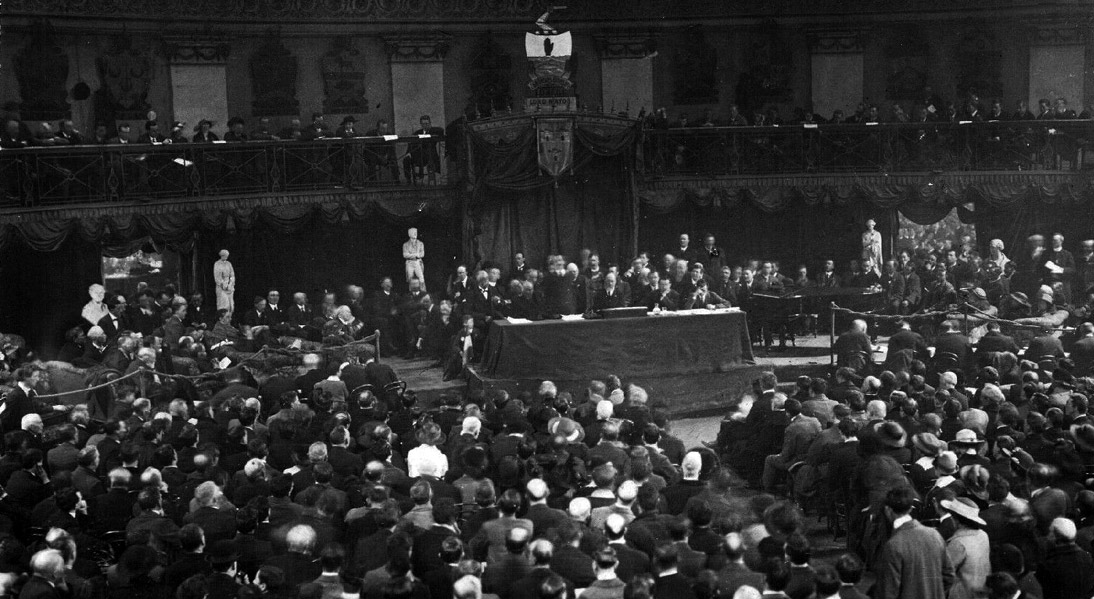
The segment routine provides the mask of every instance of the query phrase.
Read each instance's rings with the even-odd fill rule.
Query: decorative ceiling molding
[[[383,38],[390,62],[396,63],[403,62],[439,62],[444,60],[450,47],[451,36],[440,33],[415,36],[387,36]]]
[[[1038,46],[1077,45],[1084,45],[1088,38],[1088,29],[1073,21],[1055,21],[1030,24],[1028,31],[1031,45]]]
[[[651,57],[657,53],[657,44],[656,35],[649,33],[625,32],[613,32],[594,35],[598,50],[601,59],[635,59]]]
[[[859,53],[863,52],[866,39],[866,32],[859,30],[815,30],[807,33],[807,41],[812,54]]]
[[[194,64],[213,65],[226,63],[230,54],[231,47],[227,37],[204,35],[165,35],[162,37],[164,53],[169,63],[174,64]]]

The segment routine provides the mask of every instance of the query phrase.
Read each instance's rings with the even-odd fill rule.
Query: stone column
[[[227,128],[228,112],[226,63],[231,48],[226,39],[213,37],[167,36],[163,41],[170,68],[171,93],[173,114],[171,121],[183,121],[187,124],[186,135],[191,135],[193,126],[203,118],[214,121],[213,131],[222,137]],[[161,123],[161,131],[170,131],[170,123]]]
[[[604,112],[618,113],[627,110],[632,117],[636,116],[644,107],[647,114],[654,111],[653,70],[653,58],[656,54],[656,40],[649,34],[609,33],[595,36],[601,63],[602,95],[601,100]]]
[[[837,109],[842,109],[846,115],[851,116],[864,97],[863,50],[863,33],[859,31],[843,30],[821,30],[809,32],[807,36],[811,53],[812,111],[827,118]]]
[[[1055,103],[1056,98],[1065,98],[1070,108],[1079,114],[1084,108],[1084,79],[1086,44],[1086,33],[1075,23],[1036,23],[1030,27],[1029,72],[1029,109],[1036,114],[1039,99],[1045,98]]]
[[[445,127],[447,123],[444,106],[444,59],[450,46],[450,36],[442,34],[429,34],[420,36],[392,36],[384,38],[390,64],[392,85],[393,129],[398,135],[409,135],[419,128],[419,118],[424,115],[430,115],[433,127]]]

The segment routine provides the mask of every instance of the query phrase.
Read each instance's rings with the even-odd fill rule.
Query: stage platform
[[[750,389],[752,381],[764,370],[773,370],[782,382],[792,384],[798,376],[824,377],[830,373],[829,338],[825,336],[798,337],[796,346],[789,346],[785,352],[766,352],[754,346],[755,364],[736,366],[726,372],[652,378],[637,377],[623,382],[633,382],[647,389],[652,397],[662,398],[670,404],[673,416],[700,416],[720,414],[730,399]],[[495,379],[485,376],[476,368],[472,368],[470,380],[443,381],[441,368],[432,366],[433,360],[422,358],[411,360],[393,357],[385,359],[408,384],[408,388],[416,391],[423,406],[428,408],[437,405],[441,396],[448,393],[460,393],[476,390],[503,389],[512,393],[528,390],[534,392],[541,380]],[[551,379],[562,389],[576,394],[583,393],[587,381]]]

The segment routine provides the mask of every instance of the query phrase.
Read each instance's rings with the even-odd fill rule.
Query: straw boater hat
[[[963,453],[975,452],[985,441],[973,429],[961,429],[956,434],[955,439],[951,443],[955,448]]]
[[[961,497],[953,500],[942,500],[939,505],[945,510],[954,515],[981,526],[986,526],[986,522],[979,516],[979,510],[973,501],[965,497]]]
[[[549,420],[547,428],[552,435],[557,434],[563,434],[569,443],[581,442],[585,437],[585,432],[582,426],[574,420],[564,417],[556,417]]]
[[[439,425],[433,422],[427,422],[420,427],[416,432],[416,439],[419,443],[437,446],[445,443],[446,436]]]

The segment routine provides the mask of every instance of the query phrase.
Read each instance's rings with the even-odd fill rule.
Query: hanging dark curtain
[[[790,277],[798,265],[805,264],[814,274],[826,258],[837,261],[837,270],[842,271],[849,260],[858,258],[861,253],[861,236],[867,219],[873,218],[882,234],[886,252],[891,251],[889,247],[890,232],[894,230],[895,210],[876,208],[864,202],[841,204],[826,203],[811,205],[798,198],[777,211],[768,211],[753,203],[743,201],[728,205],[684,203],[667,213],[644,204],[641,214],[639,248],[656,256],[673,252],[681,233],[688,233],[696,247],[702,242],[701,236],[708,232],[714,234],[718,245],[726,250],[731,263],[742,264],[750,259],[768,259],[780,261],[783,273]]]
[[[426,247],[425,269],[427,290],[443,290],[448,273],[454,270],[460,248],[460,227],[449,216],[424,213],[413,217],[401,218],[377,213],[363,219],[346,219],[327,224],[318,216],[289,229],[272,222],[256,221],[245,227],[216,233],[206,232],[199,237],[197,268],[198,289],[210,298],[214,297],[212,269],[221,249],[229,249],[237,277],[236,298],[237,312],[249,307],[256,295],[265,296],[270,289],[279,289],[285,302],[290,301],[292,292],[304,291],[315,304],[320,301],[324,290],[342,292],[346,285],[355,284],[364,287],[367,295],[378,288],[381,277],[390,276],[398,291],[406,288],[404,262],[401,249],[409,227],[416,227]]]
[[[102,283],[102,258],[98,247],[75,234],[64,241],[53,251],[45,252],[37,251],[21,242],[8,244],[0,253],[0,328],[2,332],[23,335],[30,347],[43,356],[52,357],[64,343],[64,331],[83,322],[80,315],[82,308],[89,300],[87,289],[92,283]]]
[[[605,263],[627,260],[634,252],[637,225],[634,160],[637,125],[631,125],[602,128],[586,124],[579,115],[575,120],[572,170],[555,180],[542,172],[538,163],[535,126],[530,118],[511,140],[490,141],[473,130],[469,133],[475,168],[475,186],[468,206],[469,246],[467,251],[472,261],[495,260],[506,266],[515,252],[522,251],[530,264],[541,265],[549,254],[562,254],[573,260],[584,247],[598,252]]]
[[[617,261],[630,255],[632,243],[632,211],[629,179],[619,158],[598,158],[592,161],[582,175],[562,178],[557,188],[553,185],[541,186],[524,191],[494,190],[486,192],[478,211],[477,258],[498,260],[507,265],[510,257],[517,251],[524,252],[529,264],[541,265],[549,254],[561,254],[574,259],[584,247],[600,253],[605,262]]]

